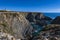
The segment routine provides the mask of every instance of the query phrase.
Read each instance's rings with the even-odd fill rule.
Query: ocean
[[[60,13],[43,13],[44,15],[50,17],[54,19],[55,18],[58,16],[60,16]]]

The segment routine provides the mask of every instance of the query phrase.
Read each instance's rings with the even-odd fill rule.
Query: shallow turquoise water
[[[33,31],[32,35],[37,36],[41,31],[42,29],[43,31],[43,27],[35,24],[32,24],[32,25],[34,29],[34,33]]]

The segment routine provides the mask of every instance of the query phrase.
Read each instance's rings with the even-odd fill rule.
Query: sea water
[[[43,28],[43,26],[38,25],[34,24],[30,24],[32,25],[34,30],[32,34],[33,35],[35,36],[38,35]]]

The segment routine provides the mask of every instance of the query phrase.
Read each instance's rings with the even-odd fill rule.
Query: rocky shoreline
[[[47,16],[43,15],[41,12],[39,16],[40,19],[39,20],[36,19],[37,17],[34,19],[34,17],[38,14],[38,12],[11,12],[11,11],[4,11],[2,12],[2,11],[0,12],[0,36],[2,38],[2,36],[1,35],[3,35],[3,38],[7,38],[7,39],[1,39],[1,40],[59,40],[60,39],[60,16],[56,17],[55,19],[53,19]],[[33,15],[32,18],[35,20],[33,22],[26,18],[29,13],[32,13],[32,15]],[[4,37],[4,35],[6,36]],[[35,16],[33,17],[33,16]],[[7,35],[7,34],[9,34]],[[8,36],[9,35],[9,37]],[[30,16],[30,15],[29,15]],[[37,21],[36,20],[37,20]],[[37,23],[37,24],[36,24]],[[39,24],[39,25],[38,24]],[[37,35],[36,34],[37,34]]]

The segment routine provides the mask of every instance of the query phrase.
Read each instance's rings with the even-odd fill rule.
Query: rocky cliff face
[[[28,13],[29,12],[23,13],[25,12],[13,12],[3,11],[5,12],[0,12],[0,31],[4,32],[5,33],[11,34],[12,35],[16,38],[18,38],[23,39],[28,38],[32,36],[32,31],[33,29],[28,20],[25,18]],[[42,13],[39,18],[41,18],[41,21],[40,21],[42,25],[44,22],[44,24],[48,24],[48,20],[50,22],[49,20],[52,20],[50,17],[44,16]],[[33,13],[34,18],[35,16],[35,15],[38,13]],[[47,23],[45,23],[45,22],[46,22]]]
[[[0,27],[2,27],[0,28],[1,29],[0,31],[5,32],[5,33],[8,33],[14,36],[15,38],[21,38],[21,39],[24,39],[28,35],[30,36],[31,35],[32,29],[33,29],[29,22],[25,19],[25,17],[20,14],[20,13],[4,13],[4,12],[3,13],[0,13],[0,25],[2,25],[2,26],[0,26]],[[2,29],[1,28],[2,28]]]
[[[50,23],[53,24],[60,24],[60,16],[58,16]]]

